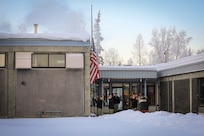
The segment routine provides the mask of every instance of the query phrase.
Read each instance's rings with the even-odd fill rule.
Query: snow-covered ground
[[[127,110],[110,115],[107,114],[102,116],[96,117],[77,117],[55,118],[35,118],[5,119],[0,119],[0,135],[3,136],[65,136],[204,136],[204,116],[191,113],[186,114],[172,113],[164,112],[164,111],[148,113],[142,113],[138,111]]]

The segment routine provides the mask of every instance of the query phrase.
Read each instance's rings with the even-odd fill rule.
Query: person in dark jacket
[[[93,97],[91,103],[92,112],[96,113],[96,108],[95,108],[97,103],[96,103],[97,101],[96,97]]]
[[[120,102],[120,99],[118,95],[117,94],[116,92],[113,97],[114,107],[114,112],[115,114],[118,110],[118,106]]]
[[[148,112],[149,102],[148,103],[148,98],[144,96],[142,96],[139,101],[139,110],[144,113],[147,112]]]
[[[114,112],[114,105],[113,96],[111,95],[110,94],[108,98],[109,102],[109,114],[113,114]]]
[[[103,97],[102,96],[98,97],[98,98],[96,102],[97,106],[97,116],[98,116],[102,115],[102,111],[103,103]]]
[[[130,98],[130,99],[132,103],[132,110],[136,111],[137,110],[138,100],[137,99],[138,95],[134,93],[133,93],[131,97]]]
[[[96,101],[97,101],[95,97],[92,98],[92,102],[91,106],[94,107],[96,106]]]

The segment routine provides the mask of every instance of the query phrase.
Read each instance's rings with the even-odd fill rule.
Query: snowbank
[[[11,136],[13,135],[30,136],[80,136],[84,135],[91,136],[103,136],[107,135],[114,136],[145,136],[149,135],[154,136],[162,136],[166,135],[181,136],[202,136],[204,133],[203,125],[204,127],[204,116],[190,113],[188,114],[180,114],[164,112],[163,111],[150,113],[142,113],[138,111],[127,110],[115,114],[109,115],[105,115],[97,117],[81,117],[59,118],[49,118],[27,119],[0,119],[0,126],[1,136]]]

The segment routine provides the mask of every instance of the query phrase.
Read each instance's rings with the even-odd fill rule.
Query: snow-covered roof
[[[158,72],[158,77],[162,77],[166,76],[175,75],[181,74],[194,72],[199,71],[203,71],[204,69],[204,53],[202,53],[197,55],[191,56],[189,56],[178,60],[172,61],[165,63],[155,65],[156,68]]]
[[[4,33],[0,33],[0,46],[90,46],[90,39],[89,34],[85,33],[72,33],[60,34],[42,33],[38,33],[36,34],[32,33],[22,34],[24,33],[16,34]]]
[[[194,72],[199,71],[203,71],[204,69],[204,53],[203,53],[196,55],[187,57],[177,60],[171,61],[167,63],[157,64],[158,65],[144,66],[99,66],[99,67],[101,78],[130,78],[128,79],[135,78],[154,78],[181,74]],[[156,76],[155,74],[156,72]]]
[[[89,34],[85,33],[65,33],[61,34],[45,33],[18,33],[14,34],[8,33],[0,33],[0,39],[20,39],[18,38],[25,39],[39,39],[56,40],[64,40],[77,41],[81,41],[86,42],[90,40],[90,38]]]
[[[200,53],[200,54],[192,56],[185,57],[178,60],[171,61],[166,63],[163,63],[155,65],[155,66],[159,72],[160,71],[170,69],[172,69],[178,67],[191,65],[197,63],[204,63],[204,53]]]

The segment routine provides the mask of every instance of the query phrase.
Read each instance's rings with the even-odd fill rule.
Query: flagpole
[[[93,8],[91,4],[91,46],[93,49],[93,15],[92,10]]]
[[[93,35],[93,21],[92,8],[92,4],[91,7],[91,37],[90,42],[91,46],[90,55],[90,62],[91,60],[90,67],[90,84],[91,88],[89,89],[91,89],[91,93],[94,93],[94,90],[96,93],[96,82],[94,81],[98,79],[100,75],[99,74],[99,70],[97,60],[97,55],[96,55],[94,42]]]
[[[91,7],[91,40],[90,38],[91,42],[91,52],[93,49],[92,50],[93,47],[93,21],[92,8],[92,4]],[[92,100],[95,100],[93,99],[95,94],[94,93],[94,85],[92,84],[90,84],[91,88],[92,96],[93,97]],[[95,103],[94,105],[93,102],[94,102],[96,101],[92,101],[92,106],[93,107],[92,112],[94,112],[95,115],[95,105],[94,107]]]

